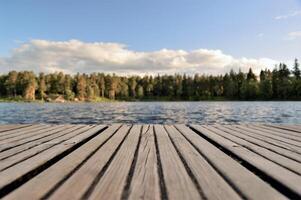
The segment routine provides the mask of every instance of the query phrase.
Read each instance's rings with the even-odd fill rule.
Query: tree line
[[[251,67],[247,73],[237,72],[232,70],[224,75],[213,76],[196,74],[192,76],[177,74],[173,75],[141,76],[120,76],[113,74],[98,73],[69,75],[61,72],[47,74],[41,73],[37,75],[30,71],[11,71],[6,74],[0,75],[0,96],[3,98],[19,98],[30,101],[38,99],[45,100],[60,96],[67,100],[92,101],[100,98],[104,98],[120,100],[209,100],[214,99],[241,100],[301,100],[301,74],[298,61],[296,58],[291,71],[286,64],[282,63],[277,66],[271,71],[266,69],[261,71],[258,77],[253,72]]]

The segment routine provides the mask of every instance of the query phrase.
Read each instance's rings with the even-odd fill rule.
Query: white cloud
[[[274,19],[277,20],[282,20],[297,16],[301,15],[301,10],[297,10],[299,11],[294,11],[290,13],[289,14],[276,16]]]
[[[290,40],[294,40],[298,38],[301,38],[301,31],[294,31],[296,32],[292,32],[288,33],[288,39]]]
[[[6,72],[12,70],[32,70],[35,72],[47,72],[62,71],[66,73],[73,73],[82,72],[86,73],[97,72],[128,74],[150,74],[165,73],[169,74],[182,73],[222,74],[229,71],[230,69],[246,71],[251,67],[258,73],[260,69],[267,68],[273,68],[277,61],[266,58],[259,59],[241,58],[235,58],[230,55],[225,54],[220,50],[199,49],[190,51],[165,49],[149,52],[139,52],[130,50],[125,45],[117,43],[103,43],[99,42],[91,43],[86,43],[78,40],[62,41],[33,40],[23,44],[17,48],[7,57],[0,58],[0,72]]]

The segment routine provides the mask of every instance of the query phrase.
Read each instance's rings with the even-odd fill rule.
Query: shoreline
[[[213,99],[193,100],[185,100],[177,99],[173,100],[165,99],[145,99],[125,100],[112,100],[108,99],[104,100],[96,100],[76,101],[69,101],[65,100],[64,102],[36,100],[32,101],[23,100],[5,99],[1,99],[0,97],[0,103],[42,103],[40,104],[49,103],[63,104],[74,103],[80,103],[78,104],[85,103],[112,103],[133,102],[274,102],[272,101],[281,102],[300,102],[301,100],[299,99],[286,99],[288,100],[279,99],[263,100],[265,99],[248,100],[228,99]]]

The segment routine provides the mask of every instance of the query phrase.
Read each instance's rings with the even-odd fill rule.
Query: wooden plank
[[[3,133],[11,130],[13,130],[20,129],[26,127],[33,126],[30,124],[9,124],[7,125],[0,125],[0,135],[5,134]]]
[[[301,125],[299,124],[287,124],[282,126],[285,126],[283,127],[290,128],[294,131],[300,132],[301,134]]]
[[[59,138],[49,141],[46,143],[36,146],[35,147],[10,157],[1,161],[0,164],[0,171],[2,171],[8,168],[29,158],[33,156],[39,156],[40,153],[46,150],[51,148],[55,148],[55,146],[60,144],[90,129],[92,127],[88,126],[81,127],[77,126],[69,126],[67,127],[63,126],[64,131],[62,131],[65,135]]]
[[[214,141],[240,158],[256,168],[265,174],[269,176],[280,184],[283,184],[289,191],[297,196],[301,196],[301,187],[300,185],[301,181],[301,177],[290,171],[266,159],[238,144],[230,141],[231,140],[226,140],[222,137],[209,130],[205,128],[206,126],[193,125],[195,126],[192,126],[202,134]]]
[[[205,198],[200,194],[200,192],[194,183],[186,170],[184,165],[172,144],[167,134],[167,133],[162,125],[155,125],[155,134],[159,152],[164,180],[168,199],[201,199]]]
[[[19,128],[20,125],[16,124],[0,124],[0,132],[10,130],[10,129],[14,129]]]
[[[50,130],[55,129],[59,127],[66,126],[71,126],[69,125],[60,125],[54,126],[44,125],[46,126],[42,126],[40,129],[34,130],[31,131],[26,134],[22,134],[15,137],[9,138],[4,139],[0,141],[0,145],[4,144],[13,143],[21,141],[25,139],[29,139],[33,138],[38,135],[40,135],[40,134]]]
[[[134,158],[136,150],[139,146],[139,141],[141,133],[141,125],[134,125],[125,141],[107,169],[104,174],[96,185],[94,189],[88,199],[119,199],[124,198],[124,194],[126,187],[128,176],[131,176],[130,171]]]
[[[246,140],[240,138],[239,135],[240,134],[236,135],[236,130],[231,129],[226,126],[217,125],[215,126],[207,126],[208,129],[213,131],[217,134],[232,141],[241,145],[254,152],[255,152],[269,160],[270,160],[294,172],[299,175],[301,175],[301,163],[295,161],[287,158],[262,147],[257,145],[253,143],[251,143]]]
[[[301,139],[296,137],[295,138],[295,139],[288,138],[280,136],[276,134],[271,134],[271,132],[267,131],[266,130],[259,127],[257,128],[259,129],[253,130],[255,129],[254,126],[243,126],[241,125],[236,127],[247,128],[248,128],[254,131],[252,132],[255,133],[264,137],[271,139],[271,140],[280,142],[286,144],[290,146],[294,146],[299,148],[297,149],[301,149]],[[256,128],[258,127],[256,126],[255,126]]]
[[[296,136],[297,136],[301,137],[301,126],[299,125],[290,126],[280,125],[271,124],[268,124],[264,126],[273,127],[279,129],[285,130],[290,132],[292,134]]]
[[[283,125],[283,127],[288,128],[289,128],[293,131],[301,133],[301,125],[299,124],[290,124],[288,125]]]
[[[229,128],[234,129],[241,129],[247,131],[249,134],[249,136],[262,140],[270,144],[285,148],[286,149],[291,150],[297,153],[300,153],[301,155],[301,142],[295,141],[288,139],[276,136],[277,135],[272,135],[272,136],[262,130],[257,130],[252,126],[236,125],[231,126],[230,124]]]
[[[159,178],[157,166],[157,160],[155,144],[154,135],[153,125],[144,125],[143,127],[139,149],[136,165],[133,175],[129,191],[129,199],[147,199],[160,200],[160,191]]]
[[[29,137],[25,137],[22,139],[17,140],[13,140],[7,139],[11,141],[9,141],[5,140],[8,142],[3,141],[3,144],[0,144],[0,152],[6,151],[13,148],[23,145],[28,143],[33,142],[45,137],[49,136],[53,130],[60,130],[60,129],[65,127],[66,128],[72,127],[72,125],[56,125],[58,126],[54,126],[43,129],[30,133],[30,134],[34,134]],[[12,139],[14,139],[13,137]]]
[[[256,130],[262,131],[270,135],[281,137],[287,139],[294,141],[298,141],[300,145],[301,141],[301,137],[296,136],[292,135],[289,133],[287,133],[287,130],[278,129],[273,127],[269,127],[269,126],[254,124],[256,125],[246,125],[247,127],[251,127]],[[290,132],[289,130],[288,132]]]
[[[244,167],[238,162],[227,155],[218,148],[207,141],[198,135],[189,128],[184,125],[176,125],[176,127],[190,142],[210,163],[234,188],[238,192],[246,199],[287,199],[284,196],[262,180],[253,173]]]
[[[273,145],[274,145],[285,148],[286,149],[301,153],[301,142],[300,142],[286,138],[280,137],[276,135],[272,135],[271,133],[267,132],[263,129],[258,128],[253,126],[249,126],[242,125],[238,126],[229,126],[233,129],[234,128],[245,130],[255,137],[256,137]]]
[[[48,197],[47,195],[50,195],[51,191],[60,186],[63,181],[74,173],[78,173],[75,170],[85,163],[86,160],[93,156],[96,151],[104,145],[108,146],[107,143],[111,143],[115,139],[110,139],[119,129],[121,125],[120,124],[116,124],[111,126],[76,150],[68,155],[63,159],[59,161],[50,167],[46,170],[34,177],[26,183],[5,197],[4,199],[8,200],[19,199],[44,199]],[[73,190],[68,191],[63,195],[68,197],[67,192],[72,196],[70,193]],[[83,181],[84,180],[81,176],[79,180]],[[108,152],[98,151],[104,153]],[[39,189],[33,189],[31,188],[38,188]],[[109,146],[112,148],[114,146]]]
[[[17,131],[22,129],[9,130],[13,137],[5,136],[10,142],[19,144],[0,153],[0,167],[9,166],[5,160],[9,160],[14,165],[0,172],[0,198],[9,192],[3,199],[118,199],[244,199],[286,199],[285,195],[290,198],[300,198],[301,187],[300,182],[300,162],[267,148],[274,147],[294,153],[282,147],[299,149],[298,141],[292,139],[294,135],[288,134],[284,131],[293,132],[287,130],[270,127],[266,129],[257,124],[253,130],[251,126],[215,126],[198,126],[204,129],[199,135],[184,125],[154,125],[134,126],[130,130],[130,126],[124,125],[118,129],[118,125],[114,125],[99,134],[94,126],[72,125],[67,129],[63,126],[51,125],[52,129],[41,131],[43,137],[39,134],[26,139],[25,134],[32,134],[28,126],[24,128],[25,135]],[[78,131],[79,127],[87,131],[75,134],[71,129]],[[296,157],[301,159],[300,154],[295,152]],[[229,157],[235,154],[235,159]],[[14,142],[12,138],[19,138]]]
[[[256,125],[257,124],[253,125],[245,125],[241,127],[249,128],[256,131],[260,132],[263,135],[267,137],[274,138],[272,139],[278,140],[284,142],[288,144],[291,144],[295,146],[301,147],[301,138],[296,136],[290,135],[286,133],[277,132],[272,130],[266,129],[266,126]]]
[[[67,127],[63,126],[58,129],[54,129],[46,133],[50,134],[49,135],[40,139],[29,142],[7,150],[2,152],[0,152],[0,161],[17,154],[24,151],[32,148],[39,145],[43,144],[52,140],[63,136],[68,133],[69,129],[68,130],[67,132],[65,131]],[[85,125],[75,125],[73,126],[70,127],[76,129],[83,127]]]
[[[301,133],[300,132],[296,130],[291,128],[287,128],[281,125],[277,125],[273,124],[274,125],[268,124],[264,125],[260,125],[263,126],[265,127],[263,128],[270,130],[280,133],[287,133],[285,134],[295,136],[300,138],[301,137]]]
[[[24,135],[28,133],[32,133],[30,132],[40,130],[46,127],[50,127],[50,125],[31,125],[33,126],[23,127],[25,128],[11,130],[4,132],[1,134],[0,135],[0,141],[2,141],[2,140],[11,138],[16,137],[20,135]]]
[[[281,146],[273,145],[270,143],[266,141],[258,139],[254,137],[250,137],[250,132],[248,131],[243,130],[239,129],[234,129],[232,130],[237,130],[237,132],[233,132],[235,135],[252,143],[277,153],[293,160],[298,161],[296,162],[301,162],[301,157],[295,150],[291,148],[287,149],[288,148],[282,148]]]
[[[127,135],[129,130],[130,130],[130,126],[124,124],[114,135],[111,139],[107,142],[92,156],[68,179],[48,198],[53,199],[81,199],[83,196],[89,189],[94,182],[94,181],[98,179],[100,175],[99,174],[110,160],[112,156],[118,149],[118,148],[122,143]]]
[[[206,199],[222,199],[220,200],[229,199],[242,199],[236,192],[218,173],[198,152],[185,138],[179,131],[172,126],[165,126],[166,130],[174,144],[190,169],[197,181]]]
[[[51,148],[45,151],[37,156],[32,157],[18,164],[13,167],[1,172],[0,173],[0,191],[6,190],[6,186],[13,184],[29,174],[33,174],[36,173],[36,169],[38,169],[42,166],[48,163],[54,162],[56,158],[63,155],[65,151],[66,152],[71,151],[75,148],[79,147],[80,145],[99,133],[99,131],[103,130],[105,126],[99,125],[75,137],[70,139],[63,143],[55,146],[55,148]]]

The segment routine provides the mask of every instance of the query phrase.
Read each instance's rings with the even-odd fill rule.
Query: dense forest
[[[12,71],[7,74],[0,75],[0,97],[3,99],[17,99],[29,101],[37,100],[50,101],[59,97],[69,101],[96,101],[100,99],[125,100],[219,100],[301,100],[301,74],[297,58],[291,71],[286,64],[281,63],[272,70],[261,70],[259,77],[254,74],[251,67],[248,73],[230,71],[224,75],[215,76],[194,74],[194,76],[182,75],[178,74],[172,75],[142,76],[118,76],[114,74],[95,73],[89,74],[77,74],[72,76],[61,72],[57,73],[35,75],[33,72],[27,71],[18,72]]]

